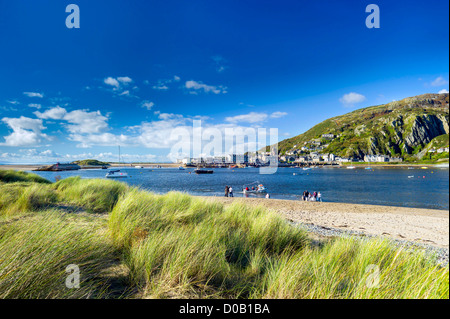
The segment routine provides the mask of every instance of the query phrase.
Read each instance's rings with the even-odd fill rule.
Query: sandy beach
[[[261,205],[291,221],[319,226],[359,232],[370,235],[383,236],[391,238],[426,244],[444,248],[449,248],[449,211],[400,207],[369,205],[336,203],[305,202],[288,200],[244,198],[202,197],[228,205],[234,201],[241,201],[251,205]]]

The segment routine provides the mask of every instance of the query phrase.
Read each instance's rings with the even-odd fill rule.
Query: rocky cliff
[[[344,115],[329,119],[315,126],[303,134],[283,141],[279,143],[279,150],[282,155],[290,150],[298,149],[303,146],[307,146],[313,141],[319,141],[326,146],[321,153],[333,153],[340,156],[349,156],[362,157],[367,154],[371,155],[378,154],[407,157],[419,157],[423,154],[422,149],[437,137],[449,134],[449,94],[426,94],[386,104],[357,110]],[[322,138],[322,134],[333,134],[337,136],[331,141],[327,141]]]

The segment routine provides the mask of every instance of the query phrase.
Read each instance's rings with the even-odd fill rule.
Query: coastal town
[[[324,134],[319,138],[305,142],[301,145],[297,144],[283,154],[277,154],[274,152],[266,152],[262,151],[256,152],[249,152],[245,154],[233,154],[222,156],[208,156],[193,158],[188,158],[178,159],[177,163],[181,165],[190,166],[213,166],[220,167],[236,165],[261,166],[270,164],[276,158],[278,166],[297,166],[320,165],[341,165],[344,163],[401,163],[405,160],[401,157],[397,157],[384,154],[367,154],[361,157],[345,157],[326,152],[330,141],[340,137],[339,135],[329,134]],[[426,152],[440,154],[449,152],[449,147],[431,148]]]

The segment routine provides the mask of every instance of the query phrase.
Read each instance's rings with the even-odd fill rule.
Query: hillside
[[[381,154],[408,159],[417,159],[424,155],[423,149],[431,143],[442,146],[448,146],[449,120],[449,94],[425,94],[385,104],[356,110],[347,114],[326,120],[318,124],[303,134],[281,141],[278,145],[280,154],[284,155],[290,151],[298,150],[302,147],[315,148],[320,144],[320,153],[332,153],[338,156],[362,158],[366,155],[372,155]],[[323,134],[334,134],[329,140],[322,138]]]
[[[80,160],[72,162],[74,164],[76,164],[82,166],[109,166],[110,164],[106,162],[99,161],[94,159],[87,159],[85,160]]]

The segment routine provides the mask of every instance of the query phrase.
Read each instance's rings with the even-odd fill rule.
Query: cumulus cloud
[[[117,77],[117,81],[121,82],[123,84],[128,84],[132,82],[132,79],[130,77],[126,76],[124,77]]]
[[[68,122],[67,128],[69,132],[74,133],[88,134],[93,133],[98,133],[108,128],[108,123],[107,125],[108,118],[102,115],[100,111],[96,111],[90,112],[86,110],[76,110],[69,112],[65,109],[58,106],[55,107],[42,112],[37,111],[33,113],[39,118],[44,119],[63,120]]]
[[[112,92],[113,92],[119,96],[122,96],[135,97],[130,93],[129,86],[133,81],[130,77],[126,76],[122,76],[124,77],[108,77],[103,80],[104,83],[111,87],[112,87]],[[135,86],[131,89],[136,90],[139,88]]]
[[[445,94],[450,92],[446,89],[443,89],[438,92],[440,94]]]
[[[154,102],[153,102],[146,100],[142,102],[141,105],[142,107],[148,109],[146,110],[151,110],[154,105],[155,105]]]
[[[45,128],[41,119],[34,119],[22,116],[19,118],[10,118],[6,117],[1,120],[5,123],[14,131],[9,135],[4,137],[5,141],[4,143],[0,143],[0,145],[7,146],[23,146],[38,145],[44,139],[49,139],[47,135],[41,132]]]
[[[366,98],[364,95],[358,93],[352,92],[347,94],[346,94],[342,97],[341,97],[339,101],[345,106],[347,107],[351,107],[355,105],[356,104],[363,102],[367,99]]]
[[[223,86],[214,86],[205,84],[199,81],[195,81],[191,80],[185,82],[185,88],[188,89],[189,93],[193,94],[197,94],[199,91],[203,91],[205,93],[222,94],[226,94],[227,92],[227,88]]]
[[[118,88],[119,88],[120,85],[118,80],[112,77],[108,77],[104,79],[104,83],[111,86]]]

